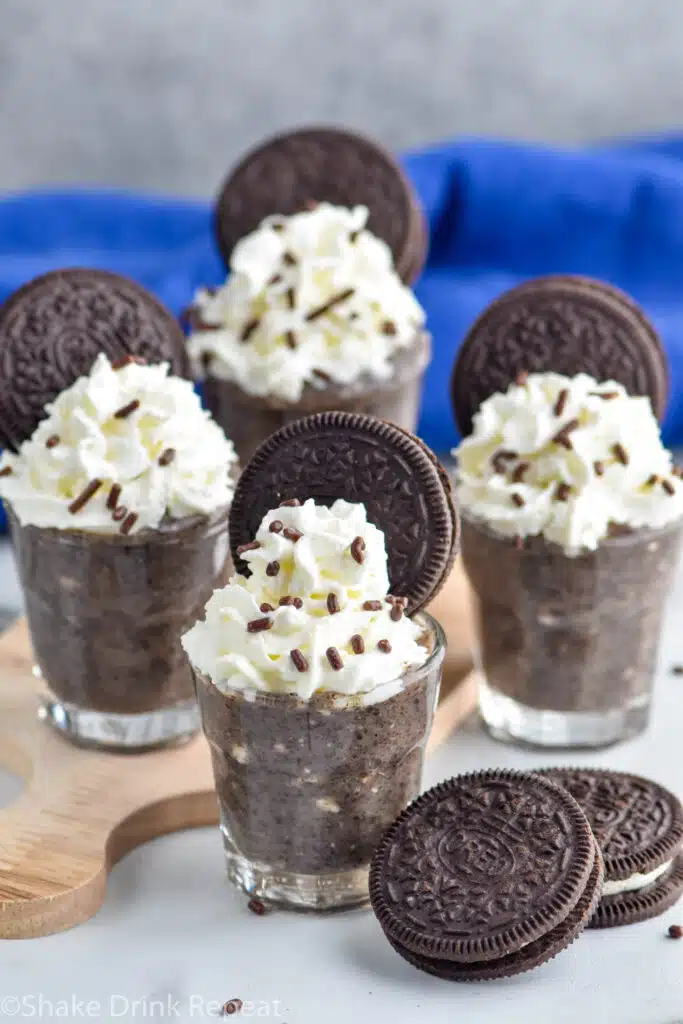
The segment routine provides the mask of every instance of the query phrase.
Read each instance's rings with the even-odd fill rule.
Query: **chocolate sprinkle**
[[[247,625],[247,632],[254,634],[271,629],[273,624],[273,620],[267,616],[262,618],[249,621]]]
[[[241,332],[240,339],[243,342],[247,342],[258,327],[260,323],[260,317],[254,317],[246,322]]]
[[[675,488],[671,481],[665,478],[662,482],[662,487],[666,493],[670,496],[675,495]]]
[[[526,472],[530,469],[531,465],[529,462],[520,462],[514,471],[511,478],[513,483],[518,483],[522,482]]]
[[[679,478],[683,477],[683,466],[679,465],[674,465],[671,471],[672,475]]]
[[[290,650],[290,657],[296,668],[300,672],[305,672],[308,668],[308,662],[302,652],[297,648]]]
[[[287,266],[293,266],[297,265],[297,260],[295,256],[289,251],[285,251],[282,256],[283,263]]]
[[[260,603],[259,610],[265,614],[274,612],[274,608],[271,604],[267,602]]]
[[[279,503],[279,507],[300,507],[301,503],[298,498],[292,498],[290,499],[284,500]]]
[[[274,533],[280,533],[283,529],[283,525],[282,521],[276,519],[271,522],[269,526],[269,532]]]
[[[140,401],[134,398],[131,402],[120,408],[113,414],[116,419],[124,419],[128,417],[140,407]]]
[[[555,416],[560,417],[564,412],[569,396],[569,389],[564,387],[560,392],[555,403],[553,410]]]
[[[671,674],[678,676],[683,675],[683,665],[679,664],[676,664],[671,667]]]
[[[112,520],[115,522],[119,522],[125,518],[128,514],[128,510],[127,506],[122,505],[115,508],[112,514]]]
[[[378,641],[377,646],[380,651],[387,654],[392,652],[392,648],[390,642],[386,639],[382,639]]]
[[[294,543],[295,543],[303,536],[302,532],[295,528],[288,527],[283,530],[283,536],[287,539]]]
[[[159,466],[165,467],[171,464],[175,458],[176,454],[176,449],[169,447],[163,451],[159,457],[158,462]]]
[[[354,294],[355,289],[351,287],[346,289],[334,296],[325,303],[313,309],[306,314],[305,319],[308,322],[314,321],[332,310],[338,305],[344,302]]]
[[[381,610],[383,606],[381,601],[377,600],[366,600],[362,606],[363,610],[370,611],[376,611]]]
[[[249,901],[247,906],[250,911],[258,916],[263,916],[267,914],[267,909],[264,903],[260,900],[258,898],[252,897]]]
[[[326,656],[331,667],[336,671],[340,671],[343,667],[343,661],[337,648],[333,647],[328,647],[326,651]]]
[[[255,540],[239,546],[236,552],[240,557],[246,552],[259,549],[261,546],[261,542]]]
[[[340,606],[336,593],[330,592],[327,597],[326,603],[328,612],[331,615],[335,614],[341,611]]]
[[[327,372],[317,368],[313,368],[311,371],[312,375],[318,378],[325,383],[329,383],[332,379],[331,375]]]
[[[523,370],[518,373],[516,377],[515,382],[518,386],[523,386],[527,383],[529,375],[528,371]]]
[[[48,449],[52,449],[60,443],[60,438],[58,434],[53,434],[46,439],[45,446]]]
[[[356,536],[350,546],[350,553],[354,560],[359,564],[363,564],[366,556],[366,545],[364,539],[360,536]]]
[[[388,336],[395,336],[398,332],[397,326],[394,321],[389,320],[385,320],[382,325],[382,333]]]
[[[290,287],[286,290],[285,294],[288,307],[291,310],[295,309],[296,305],[296,296],[294,288]]]
[[[652,474],[647,480],[645,486],[649,486],[651,487],[655,485],[659,482],[659,476],[656,474]]]
[[[243,1001],[239,998],[232,998],[225,1002],[222,1007],[221,1012],[223,1016],[233,1015],[240,1012],[243,1007]]]
[[[602,476],[604,473],[604,463],[600,461],[595,461],[593,466],[596,476]]]
[[[102,485],[102,479],[95,478],[89,482],[81,493],[72,501],[68,507],[68,511],[72,514],[77,514],[88,502],[92,498]]]
[[[117,508],[122,489],[120,484],[114,483],[111,488],[106,503],[106,509],[113,511]]]
[[[268,285],[271,286],[281,283],[282,279],[282,274],[276,273],[268,280]]]
[[[139,518],[138,514],[134,512],[130,512],[124,519],[120,528],[120,533],[124,535],[128,534]]]
[[[521,495],[517,493],[513,493],[511,496],[512,503],[518,508],[524,507],[525,503],[524,499]]]
[[[677,924],[673,924],[669,926],[667,934],[669,938],[679,940],[683,938],[683,926]]]
[[[563,502],[567,501],[571,493],[571,486],[565,482],[560,482],[557,487],[554,496],[555,500]]]
[[[281,607],[285,607],[294,605],[294,598],[289,595],[284,595],[279,599],[278,604]]]
[[[351,637],[350,643],[354,654],[361,654],[365,652],[365,646],[363,638],[360,634],[356,634]]]
[[[112,363],[112,369],[116,371],[120,370],[129,365],[135,364],[138,365],[146,365],[146,360],[138,356],[129,353],[125,355],[118,360]]]
[[[604,400],[611,400],[615,399],[619,397],[619,392],[612,391],[608,392],[599,392],[595,391],[589,393],[593,396],[598,397]]]
[[[285,331],[285,340],[288,347],[293,350],[297,348],[297,343],[295,333],[291,330]]]
[[[614,456],[622,465],[627,466],[629,463],[629,457],[628,453],[624,447],[620,442],[618,442],[612,446],[612,452]]]
[[[292,602],[294,607],[297,609],[301,609],[303,606],[303,600],[299,597],[294,597]]]
[[[506,471],[505,466],[505,462],[514,460],[518,458],[518,453],[511,450],[499,449],[491,458],[491,462],[494,468],[497,473],[503,473]]]
[[[571,420],[561,428],[552,439],[554,443],[558,444],[564,447],[570,451],[573,447],[569,434],[575,430],[580,426],[579,420],[575,418]]]
[[[403,607],[400,603],[396,602],[391,606],[390,617],[394,622],[400,621],[403,615]]]
[[[266,569],[266,575],[270,577],[274,577],[279,573],[280,569],[280,564],[278,560],[273,560],[267,564]]]
[[[14,472],[11,466],[4,466],[0,471],[0,477],[5,477],[10,475]]]

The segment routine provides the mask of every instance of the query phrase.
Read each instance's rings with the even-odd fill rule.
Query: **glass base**
[[[482,682],[479,689],[479,709],[485,725],[495,739],[536,747],[562,749],[595,748],[608,746],[639,734],[646,728],[649,718],[649,697],[645,697],[637,704],[632,704],[622,709],[594,712],[562,712],[534,709],[504,695]]]
[[[238,852],[226,827],[221,824],[228,879],[252,898],[256,898],[268,905],[301,912],[331,912],[349,910],[367,905],[369,901],[368,879],[369,867],[359,868],[348,871],[314,875],[285,872],[275,869],[266,863],[250,860]]]
[[[67,702],[61,702],[46,696],[41,702],[38,713],[39,719],[68,739],[78,745],[119,752],[140,752],[189,741],[199,731],[200,723],[198,707],[194,699],[183,702],[172,707],[155,711],[135,714],[121,714],[83,709]]]

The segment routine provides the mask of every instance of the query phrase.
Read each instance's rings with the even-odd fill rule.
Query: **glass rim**
[[[408,666],[401,675],[385,681],[373,690],[347,694],[339,691],[326,690],[314,693],[309,699],[301,698],[295,693],[260,690],[254,687],[244,688],[229,687],[223,688],[190,660],[190,664],[194,675],[206,681],[223,696],[241,696],[246,700],[279,702],[284,699],[294,701],[303,707],[311,705],[316,698],[345,698],[349,703],[340,707],[342,711],[346,706],[361,707],[373,707],[373,700],[356,702],[356,698],[372,697],[375,690],[387,688],[400,682],[402,691],[409,684],[441,667],[446,654],[447,640],[445,632],[439,621],[423,608],[413,614],[412,619],[428,628],[432,647],[425,661],[418,665]],[[385,699],[389,699],[399,691],[393,690]]]
[[[49,535],[59,542],[76,546],[84,546],[90,543],[110,544],[115,547],[144,546],[151,543],[173,543],[182,540],[185,535],[201,528],[210,528],[220,526],[224,519],[227,524],[231,502],[210,513],[197,513],[173,520],[169,520],[164,527],[147,527],[137,533],[130,535],[123,535],[118,532],[109,533],[71,527],[57,527],[41,526],[30,522],[22,523],[11,503],[5,499],[1,499],[12,529],[34,530],[43,535]]]
[[[595,548],[584,547],[571,553],[556,542],[547,540],[542,534],[527,534],[521,538],[529,545],[520,549],[520,554],[538,554],[549,549],[557,554],[562,554],[571,559],[595,554],[605,547],[634,546],[680,530],[683,526],[683,514],[666,523],[656,526],[626,527],[622,533],[606,536],[600,540]],[[514,543],[515,535],[502,533],[490,525],[485,518],[474,514],[468,509],[458,506],[461,522],[469,524],[491,538],[503,542]]]

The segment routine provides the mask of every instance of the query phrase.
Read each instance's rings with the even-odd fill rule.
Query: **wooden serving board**
[[[41,683],[33,676],[29,637],[25,621],[21,620],[0,638],[0,764],[21,777],[26,787],[15,803],[0,812],[0,938],[25,938],[42,936],[77,925],[95,914],[104,900],[108,873],[113,865],[130,850],[151,838],[177,830],[218,823],[209,752],[202,736],[184,746],[142,754],[110,754],[75,747],[37,720],[36,711]],[[458,566],[430,609],[442,623],[450,639],[441,696],[428,749],[433,749],[475,708],[476,684],[469,657],[471,628],[467,585]]]

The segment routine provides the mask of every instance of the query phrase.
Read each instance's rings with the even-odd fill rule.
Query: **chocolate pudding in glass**
[[[311,413],[336,410],[370,413],[413,432],[418,420],[423,376],[430,357],[430,338],[424,329],[425,315],[411,290],[398,278],[388,246],[365,228],[368,212],[364,206],[350,209],[323,203],[293,216],[271,216],[234,248],[228,282],[217,290],[200,289],[186,316],[191,330],[187,346],[198,378],[203,380],[205,402],[215,418],[233,440],[242,464],[277,428]]]
[[[227,522],[236,465],[234,448],[200,405],[190,383],[169,375],[165,366],[145,366],[133,361],[113,366],[101,354],[88,375],[79,379],[56,399],[33,435],[15,454],[5,452],[0,463],[0,492],[7,510],[36,664],[47,690],[40,709],[41,718],[73,741],[113,749],[145,749],[190,737],[199,729],[199,719],[191,670],[180,644],[180,634],[195,620],[213,590],[225,582],[228,553]]]
[[[630,396],[615,382],[599,383],[584,373],[573,378],[539,373],[484,402],[474,421],[473,433],[458,448],[457,493],[461,511],[463,563],[474,592],[478,627],[478,662],[483,676],[479,704],[486,725],[496,737],[551,747],[598,747],[641,733],[649,721],[663,613],[678,559],[683,518],[683,484],[673,470],[671,455],[663,446],[649,399]]]
[[[400,599],[389,599],[384,534],[367,521],[364,506],[339,500],[328,509],[309,500],[299,507],[281,507],[266,515],[253,548],[242,553],[252,572],[248,578],[236,576],[208,602],[205,618],[184,636],[183,643],[194,666],[203,727],[211,749],[229,879],[254,898],[296,909],[331,910],[363,905],[368,901],[368,867],[375,846],[390,823],[420,791],[424,754],[437,699],[446,641],[438,624],[423,612],[408,619]]]

